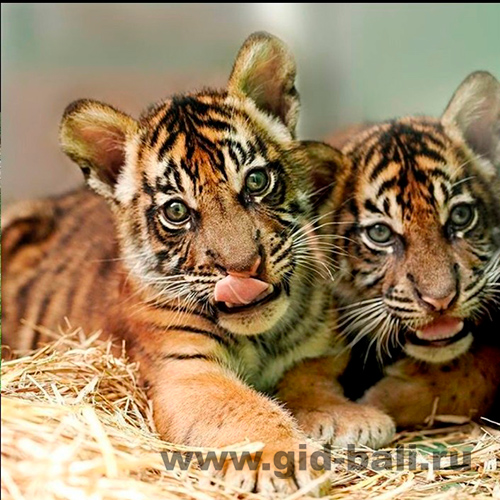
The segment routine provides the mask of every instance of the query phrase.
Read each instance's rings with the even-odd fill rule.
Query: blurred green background
[[[128,4],[118,4],[2,4],[2,64],[3,202],[61,192],[81,182],[80,172],[59,151],[57,143],[58,122],[65,106],[72,100],[83,97],[100,99],[135,114],[150,103],[177,91],[191,90],[207,85],[224,85],[239,46],[250,33],[257,30],[267,30],[283,38],[295,52],[299,70],[298,87],[303,101],[299,133],[303,138],[325,138],[338,128],[354,122],[388,118],[406,114],[440,114],[457,86],[470,72],[480,69],[488,70],[500,78],[500,4]]]

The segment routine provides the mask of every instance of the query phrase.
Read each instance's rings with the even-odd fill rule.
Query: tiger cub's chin
[[[436,364],[442,364],[447,363],[467,352],[470,348],[473,342],[473,334],[467,331],[466,335],[455,341],[444,346],[422,345],[413,344],[412,342],[408,341],[404,344],[404,351],[414,359]]]
[[[430,321],[418,327],[406,327],[404,335],[403,348],[406,353],[413,358],[431,363],[446,363],[460,356],[469,350],[473,341],[473,335],[474,323],[471,321],[465,321],[460,318],[444,315]]]
[[[290,299],[282,292],[275,297],[264,303],[253,305],[233,311],[226,308],[218,311],[218,322],[220,326],[235,334],[242,335],[258,335],[273,329],[286,315],[290,306]]]

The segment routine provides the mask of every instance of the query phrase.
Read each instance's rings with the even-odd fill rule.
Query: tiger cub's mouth
[[[448,316],[442,316],[422,326],[417,329],[413,329],[409,331],[406,337],[407,342],[417,346],[434,347],[445,347],[459,341],[468,335],[470,331],[465,322],[461,319]]]
[[[246,304],[222,301],[217,301],[216,304],[217,308],[222,312],[226,314],[234,314],[253,309],[268,303],[277,298],[281,292],[281,285],[273,285],[269,284],[268,287],[251,301]]]

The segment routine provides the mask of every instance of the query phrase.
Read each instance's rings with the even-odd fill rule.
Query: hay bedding
[[[194,462],[189,470],[166,472],[159,451],[185,451],[189,449],[162,442],[154,431],[150,402],[137,383],[137,366],[129,361],[123,352],[121,356],[112,355],[110,342],[99,341],[98,334],[86,339],[79,330],[63,335],[50,344],[23,358],[2,363],[2,451],[1,482],[3,498],[17,500],[163,500],[176,499],[222,500],[231,498],[258,499],[259,495],[239,493],[236,489],[226,489],[221,482],[208,484]],[[433,499],[500,498],[500,427],[489,421],[490,427],[471,423],[399,434],[393,445],[415,443],[419,463],[432,463],[429,451],[451,449],[472,451],[470,470],[440,470],[414,471],[390,469],[382,470],[355,470],[342,466],[332,473],[332,485],[327,499],[352,499],[375,498],[382,500],[418,498]],[[345,449],[333,452],[336,458],[347,458]],[[307,498],[307,492],[300,492],[288,499]]]

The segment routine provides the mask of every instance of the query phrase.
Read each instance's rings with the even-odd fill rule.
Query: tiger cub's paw
[[[368,390],[358,402],[378,408],[393,416],[397,423],[398,427],[411,427],[424,424],[433,411],[433,407],[436,396],[433,391],[434,387],[424,379],[415,377],[414,379],[410,379],[401,377],[389,377],[384,378]]]
[[[227,486],[246,492],[253,492],[269,498],[278,498],[292,494],[300,489],[305,489],[304,494],[316,497],[323,496],[326,492],[329,482],[322,464],[324,464],[327,457],[323,457],[324,452],[314,445],[307,443],[304,435],[300,440],[295,440],[267,445],[257,458],[253,455],[246,465],[241,468],[241,460],[228,458],[220,471],[209,470],[210,475],[214,476],[224,481]],[[325,479],[318,484],[311,484],[324,475]],[[322,454],[321,458],[312,457],[313,453]]]
[[[323,444],[329,444],[342,447],[349,445],[359,446],[361,445],[376,449],[388,444],[393,438],[395,433],[395,425],[391,417],[374,407],[350,402],[346,402],[315,410],[302,410],[294,413],[302,430],[311,438]]]

